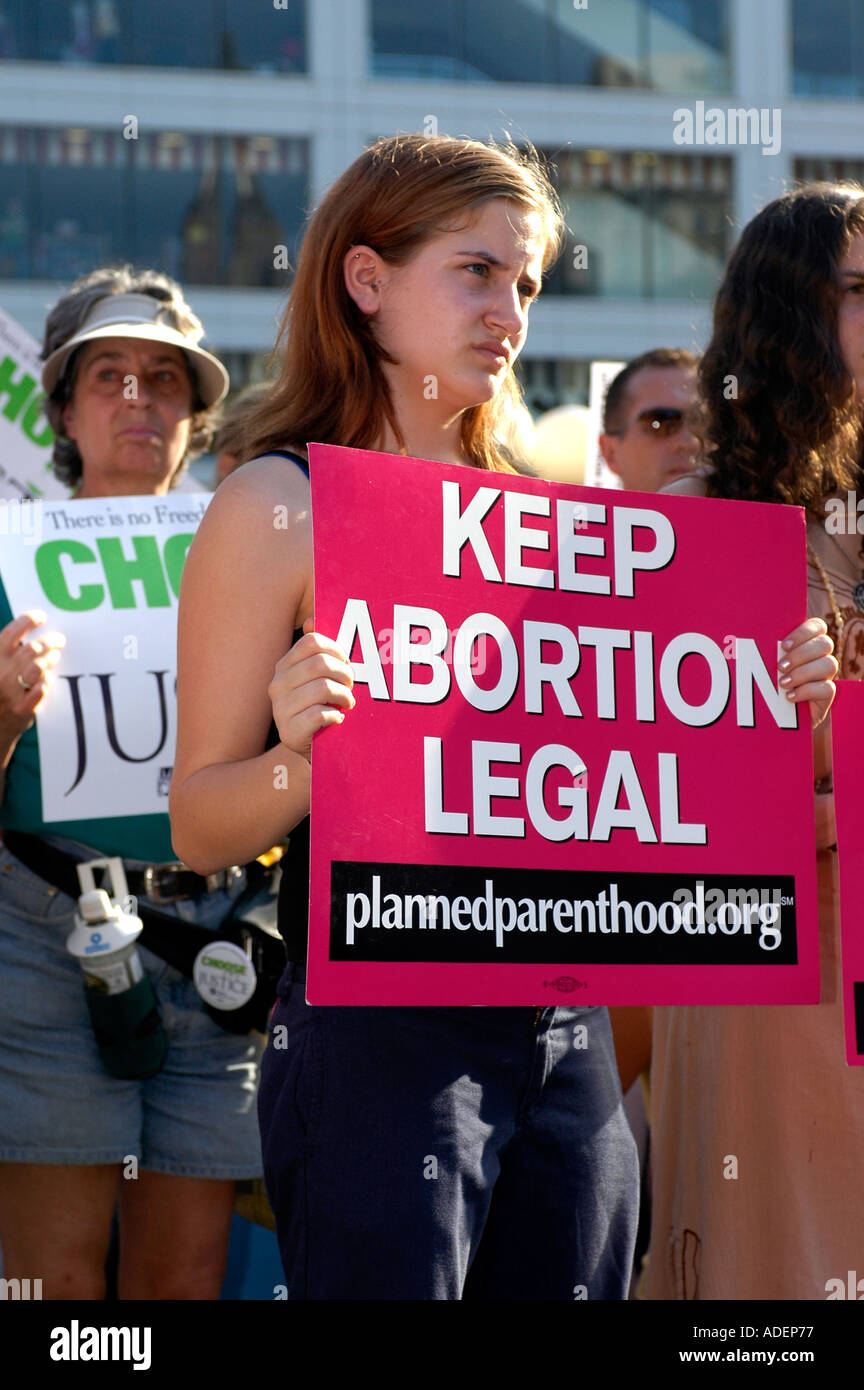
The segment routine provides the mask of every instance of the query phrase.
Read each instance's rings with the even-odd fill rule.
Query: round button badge
[[[257,978],[253,964],[242,949],[233,943],[222,940],[217,940],[204,947],[196,956],[193,967],[193,980],[197,990],[206,1003],[219,1010],[233,1010],[241,1007],[249,1001],[255,993]]]

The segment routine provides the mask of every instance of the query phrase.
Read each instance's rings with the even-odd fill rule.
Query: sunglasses
[[[656,407],[643,410],[629,423],[638,425],[642,433],[649,437],[663,439],[670,438],[679,432],[684,422],[684,412],[678,408]],[[631,426],[627,425],[626,429],[608,432],[617,435],[624,435]]]

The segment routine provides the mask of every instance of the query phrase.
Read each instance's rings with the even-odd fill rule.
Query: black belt
[[[227,887],[239,877],[243,871],[235,866],[208,876],[199,875],[180,862],[147,865],[144,869],[124,868],[128,892],[137,898],[146,898],[155,903],[167,904]],[[35,836],[6,829],[3,833],[3,844],[24,865],[56,888],[77,900],[81,891],[76,866],[87,859],[79,859]]]
[[[246,885],[242,893],[232,900],[226,916],[216,927],[207,928],[152,909],[143,899],[165,902],[165,898],[155,899],[153,889],[167,869],[173,886],[188,882],[190,891],[172,895],[171,902],[177,897],[190,897],[222,886],[244,870],[230,869],[206,877],[198,875],[181,864],[148,866],[145,870],[124,869],[129,890],[136,898],[135,910],[143,926],[138,942],[188,978],[194,978],[194,963],[202,947],[217,939],[226,939],[244,950],[254,965],[257,981],[255,995],[236,1011],[217,1010],[207,1003],[202,1006],[214,1021],[230,1032],[241,1034],[254,1029],[264,1033],[275,1000],[278,981],[286,965],[285,949],[279,935],[241,914],[252,913],[259,893],[269,894],[272,907],[270,915],[275,917],[274,875],[278,871],[274,864],[267,865],[255,860],[245,867]],[[34,836],[4,830],[3,845],[29,869],[77,901],[81,892],[75,865],[81,861]]]

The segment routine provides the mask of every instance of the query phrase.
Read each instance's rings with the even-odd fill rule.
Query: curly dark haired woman
[[[826,721],[814,736],[820,921],[821,1003],[811,1006],[659,1008],[655,1010],[653,1075],[654,1209],[652,1252],[645,1293],[651,1298],[824,1299],[828,1280],[860,1266],[864,1237],[864,1195],[859,1174],[864,1142],[864,1070],[845,1066],[839,969],[839,927],[830,743]],[[831,631],[842,677],[864,676],[864,596],[860,535],[832,527],[838,500],[860,485],[864,372],[864,188],[817,184],[801,187],[770,203],[745,228],[717,296],[713,337],[700,366],[704,466],[701,478],[679,480],[668,491],[796,505],[806,508],[809,567],[808,607]],[[783,816],[766,787],[765,814]]]

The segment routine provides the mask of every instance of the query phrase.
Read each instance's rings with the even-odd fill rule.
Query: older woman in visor
[[[223,1274],[235,1181],[261,1173],[254,1102],[261,1035],[226,1033],[207,1015],[191,980],[142,947],[140,958],[154,985],[168,1048],[160,1071],[146,1080],[117,1079],[104,1069],[87,1012],[80,969],[65,947],[73,923],[75,863],[100,856],[122,856],[130,884],[147,883],[146,867],[175,860],[166,815],[130,815],[51,823],[43,819],[35,719],[62,659],[64,636],[44,630],[45,615],[35,610],[13,615],[0,585],[0,1197],[0,1235],[7,1278],[42,1278],[44,1298],[104,1298],[106,1256],[115,1206],[119,1223],[119,1296],[124,1299],[217,1298]],[[43,355],[48,415],[57,435],[54,470],[79,498],[166,494],[176,483],[190,454],[210,443],[213,411],[228,389],[224,366],[198,345],[203,331],[176,283],[160,273],[125,269],[98,270],[78,281],[48,316]],[[180,919],[214,928],[229,911],[236,882],[228,872],[206,878],[186,872],[176,903],[147,902],[169,924]]]

